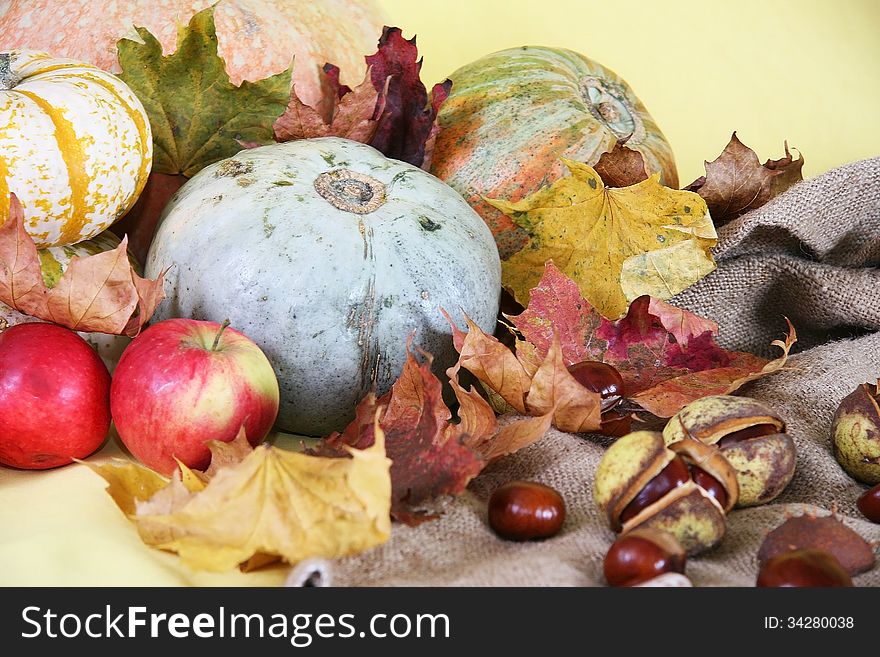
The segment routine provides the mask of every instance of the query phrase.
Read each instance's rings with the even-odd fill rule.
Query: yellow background
[[[880,155],[880,0],[663,0],[659,1],[533,0],[379,0],[393,25],[402,27],[407,37],[417,33],[420,53],[424,55],[423,80],[431,84],[446,77],[458,67],[493,51],[524,45],[560,46],[578,51],[623,75],[646,105],[671,142],[683,186],[703,173],[703,160],[716,158],[735,129],[743,142],[756,150],[761,160],[782,157],[784,139],[805,154],[805,176],[815,175],[839,164]]]

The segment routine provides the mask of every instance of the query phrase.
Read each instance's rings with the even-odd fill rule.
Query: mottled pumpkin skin
[[[297,434],[322,435],[342,428],[352,418],[357,402],[374,387],[380,395],[388,390],[404,366],[407,338],[415,331],[414,344],[433,352],[438,375],[456,361],[450,328],[438,309],[443,306],[462,326],[464,311],[488,332],[494,327],[500,292],[500,262],[490,231],[459,194],[425,171],[387,157],[368,146],[343,139],[327,138],[289,142],[243,151],[196,174],[171,200],[164,212],[145,267],[149,277],[173,265],[166,277],[167,298],[158,309],[153,321],[171,317],[232,321],[231,325],[253,339],[265,352],[275,369],[282,393],[278,427]]]
[[[108,71],[119,72],[116,44],[119,39],[133,32],[133,26],[146,27],[161,43],[166,54],[176,50],[177,23],[187,24],[193,14],[216,3],[215,15],[220,55],[225,59],[233,84],[260,79],[287,69],[295,55],[294,79],[299,97],[311,105],[320,98],[319,69],[326,61],[340,66],[343,81],[351,85],[361,82],[364,72],[364,55],[374,52],[384,24],[382,13],[373,0],[145,0],[15,0],[0,3],[0,49],[28,48],[46,50],[55,55],[86,61]]]
[[[44,284],[53,288],[68,267],[73,257],[86,257],[114,249],[119,245],[120,241],[113,233],[105,232],[92,239],[73,245],[46,248],[39,251]],[[112,373],[130,339],[125,336],[81,332],[78,334],[94,348]],[[0,318],[10,326],[22,323],[42,321],[23,314],[0,302]],[[136,270],[141,269],[136,263],[132,263]]]
[[[45,53],[24,50],[0,52],[0,218],[8,213],[11,192],[18,196],[23,207],[25,228],[39,248],[71,244],[93,238],[125,214],[134,204],[146,183],[152,163],[152,137],[148,118],[138,98],[119,78],[93,66],[70,60],[51,57]]]
[[[527,237],[509,218],[483,201],[483,196],[516,202],[561,177],[565,171],[560,156],[595,165],[602,154],[612,149],[618,139],[643,155],[650,172],[661,171],[661,183],[677,188],[678,177],[670,146],[640,100],[616,73],[571,50],[538,47],[523,47],[502,51],[482,58],[452,73],[453,90],[439,112],[440,131],[434,152],[431,171],[463,195],[490,226],[504,260],[523,247]]]

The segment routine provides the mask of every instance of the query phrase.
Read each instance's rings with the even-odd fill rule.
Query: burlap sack
[[[863,520],[854,503],[865,487],[850,479],[837,464],[829,448],[829,424],[839,401],[858,384],[880,376],[880,256],[880,162],[880,158],[848,165],[800,184],[782,196],[719,230],[718,270],[674,301],[680,305],[718,321],[725,346],[771,355],[766,345],[783,334],[785,314],[795,323],[801,341],[788,370],[750,385],[741,392],[769,403],[785,414],[798,448],[797,474],[785,493],[774,504],[730,513],[727,536],[719,547],[689,561],[688,573],[696,585],[754,585],[757,569],[755,557],[763,537],[789,514],[810,511],[826,515],[834,505],[845,522],[868,540],[880,543],[880,527]],[[507,586],[602,585],[602,559],[613,538],[591,497],[593,475],[604,448],[600,439],[551,431],[540,442],[487,468],[471,485],[467,494],[445,503],[441,519],[412,528],[395,523],[392,540],[377,549],[332,563],[333,585],[502,585]],[[493,488],[511,479],[537,480],[557,488],[567,500],[568,518],[561,534],[547,541],[522,544],[499,540],[486,525],[486,502]],[[880,567],[855,579],[858,585],[880,585]]]

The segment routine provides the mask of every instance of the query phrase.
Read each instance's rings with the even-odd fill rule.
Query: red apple
[[[106,367],[95,351],[76,333],[56,325],[45,323],[24,323],[0,331],[0,463],[23,469],[46,469],[68,464],[75,458],[84,458],[98,449],[106,438],[110,423],[109,391],[110,376]]]
[[[203,470],[209,465],[211,456],[205,441],[233,441],[243,425],[250,444],[257,445],[266,437],[276,418],[279,406],[279,387],[271,364],[257,345],[240,332],[213,322],[184,319],[169,319],[153,325],[134,339],[124,352],[114,373],[110,396],[113,419],[121,440],[133,455],[150,468],[169,475],[176,467],[175,457],[189,467]]]

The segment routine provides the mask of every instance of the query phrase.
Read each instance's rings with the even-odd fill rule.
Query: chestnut
[[[579,384],[591,391],[601,395],[601,409],[603,413],[613,407],[625,396],[623,380],[618,370],[611,365],[600,361],[583,361],[567,366],[568,371]]]
[[[832,444],[834,456],[846,472],[855,479],[872,486],[880,483],[880,383],[874,385],[862,384],[853,392],[842,400],[832,421]]]
[[[565,521],[565,505],[562,496],[553,488],[536,482],[512,481],[497,488],[490,497],[488,511],[489,526],[502,538],[519,541],[548,538],[558,533]]]
[[[666,573],[684,573],[686,560],[685,552],[678,540],[669,532],[643,527],[634,530],[618,538],[612,545],[604,558],[604,575],[609,586],[632,586],[646,582]]]
[[[776,498],[787,486],[793,478],[796,462],[796,449],[793,441],[786,431],[785,422],[773,409],[754,399],[727,395],[719,395],[701,398],[687,405],[668,422],[662,433],[667,444],[689,437],[717,447],[735,469],[739,487],[738,507],[745,507],[766,503]]]
[[[726,527],[725,514],[735,505],[738,495],[738,486],[734,470],[717,448],[689,438],[665,447],[661,433],[646,431],[637,431],[622,437],[609,447],[598,466],[594,482],[594,499],[614,532],[626,534],[640,526],[668,531],[678,539],[687,554],[695,554],[714,545],[722,539]]]
[[[758,575],[756,586],[761,587],[849,587],[854,586],[851,577],[834,556],[824,550],[814,549],[787,550],[764,563]]]
[[[876,523],[880,523],[880,483],[861,495],[858,500],[857,507],[866,518],[872,522]]]
[[[670,588],[693,587],[693,584],[688,577],[683,574],[674,572],[669,572],[660,575],[650,580],[637,584],[633,585],[634,587],[651,588]]]

